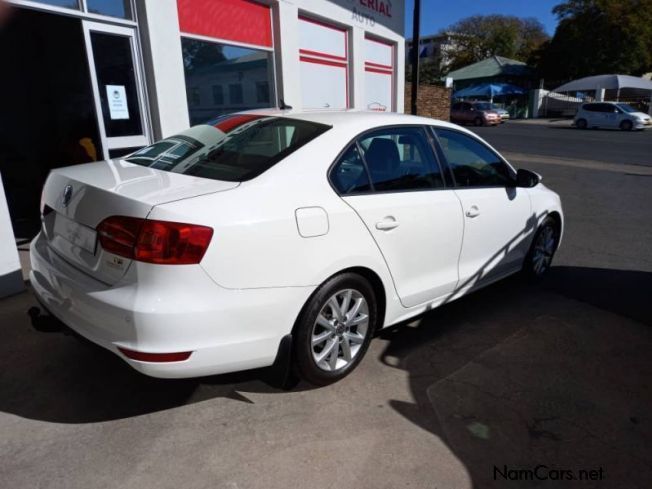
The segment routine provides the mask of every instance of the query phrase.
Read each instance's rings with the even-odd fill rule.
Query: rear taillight
[[[200,262],[210,243],[214,231],[210,227],[174,222],[151,220],[122,216],[112,216],[101,222],[97,229],[100,244],[104,250],[127,258],[149,263],[177,265],[182,264],[196,264]]]

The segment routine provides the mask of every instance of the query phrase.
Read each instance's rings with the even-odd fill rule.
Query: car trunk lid
[[[152,208],[156,205],[236,188],[240,183],[202,178],[145,167],[117,159],[57,169],[51,172],[45,184],[42,197],[43,229],[50,247],[71,264],[104,283],[114,284],[123,276],[132,260],[102,250],[98,242],[96,228],[107,217],[119,215],[131,217],[146,218]]]

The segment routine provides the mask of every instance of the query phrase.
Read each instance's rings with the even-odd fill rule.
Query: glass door
[[[150,144],[150,137],[145,108],[145,98],[134,29],[129,27],[116,26],[88,21],[84,21],[84,33],[89,62],[99,126],[104,150],[103,158],[117,157],[128,153],[132,150]]]

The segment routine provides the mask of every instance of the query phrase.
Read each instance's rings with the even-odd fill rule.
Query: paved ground
[[[567,234],[549,279],[537,286],[512,278],[433,312],[418,322],[378,337],[357,371],[341,383],[316,390],[302,384],[289,393],[272,387],[268,372],[260,371],[189,381],[156,381],[132,372],[114,356],[58,333],[35,332],[25,311],[35,304],[29,292],[0,302],[0,482],[6,488],[179,488],[421,488],[425,489],[546,488],[648,489],[652,480],[652,344],[650,296],[652,289],[652,177],[620,170],[613,165],[646,163],[643,155],[629,149],[633,140],[649,148],[652,134],[548,131],[580,138],[546,143],[545,128],[510,126],[478,130],[498,147],[516,155],[556,156],[553,162],[539,157],[518,157],[517,164],[542,173],[547,184],[562,194],[567,215]],[[516,481],[494,480],[494,467],[513,478],[517,469],[534,469],[539,463],[556,470],[602,470],[603,481]],[[540,469],[539,474],[555,477],[558,473]],[[577,166],[576,161],[591,162],[595,167]]]
[[[477,128],[477,132],[495,144],[501,151],[586,160],[596,160],[608,163],[642,165],[652,167],[652,128],[642,131],[626,132],[611,130],[592,130],[580,131],[570,126],[570,121],[555,121],[542,124],[515,121],[496,127]]]

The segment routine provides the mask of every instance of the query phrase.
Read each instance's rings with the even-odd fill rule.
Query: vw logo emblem
[[[63,202],[62,202],[64,207],[67,207],[72,197],[73,191],[73,187],[70,185],[66,185],[66,186],[63,191]]]

